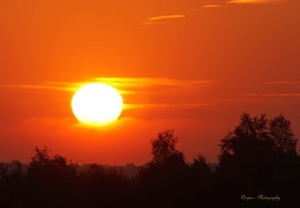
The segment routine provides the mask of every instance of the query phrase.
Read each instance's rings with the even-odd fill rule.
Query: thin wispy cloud
[[[56,84],[45,83],[43,84],[37,85],[31,84],[33,85],[27,84],[17,84],[9,85],[7,84],[3,85],[0,86],[4,87],[14,87],[28,89],[34,89],[51,90],[68,91],[75,91],[78,87],[77,88],[74,86],[62,86],[64,85],[59,86]]]
[[[76,91],[80,87],[86,84],[96,82],[108,84],[118,88],[126,87],[131,88],[151,87],[158,86],[188,87],[198,85],[205,85],[215,83],[210,80],[185,80],[165,78],[152,78],[130,77],[101,77],[99,78],[95,78],[89,81],[83,82],[45,82],[41,84],[10,84],[12,85],[6,84],[2,84],[1,87],[13,87],[33,89],[59,90],[64,91]]]
[[[259,97],[300,97],[300,93],[270,93],[262,94],[258,94],[252,93],[254,94],[243,94],[244,96]]]
[[[145,21],[142,22],[142,24],[151,24],[164,23],[168,23],[173,19],[177,19],[186,17],[186,16],[181,14],[177,14],[175,15],[164,15],[160,16],[150,17]]]
[[[10,84],[4,84],[0,85],[2,87],[11,87],[27,89],[47,90],[65,91],[74,92],[78,90],[81,87],[86,84],[99,82],[101,81],[96,81],[92,80],[94,81],[80,82],[77,83],[73,82],[45,82],[41,84],[14,84],[8,85]],[[131,92],[120,89],[118,89],[119,93],[122,94],[131,94]],[[111,84],[107,82],[106,82],[104,83]]]
[[[169,107],[176,108],[180,108],[197,107],[202,107],[215,105],[216,104],[205,102],[207,103],[162,103],[144,104],[125,104],[123,105],[123,109],[128,110],[126,109],[141,108],[171,108]]]
[[[181,87],[195,85],[211,84],[214,82],[211,80],[182,80],[178,79],[162,78],[161,77],[155,78],[129,77],[103,77],[99,78],[95,78],[95,80],[101,82],[113,85],[122,86],[136,86],[140,87],[145,86],[183,86]]]
[[[204,102],[200,102],[195,98],[190,102],[186,104],[185,98],[181,98],[182,95],[193,92],[196,93],[202,90],[204,86],[215,84],[212,80],[186,80],[166,78],[158,77],[160,78],[138,77],[103,77],[99,78],[94,79],[99,82],[108,84],[122,90],[127,93],[135,96],[144,95],[148,95],[152,98],[151,101],[144,102],[140,103],[140,101],[137,103],[124,103],[124,109],[143,108],[187,108],[192,107],[211,106],[211,103]],[[174,103],[173,101],[169,101],[169,98],[173,98],[178,96],[178,100],[183,100],[179,103]],[[158,94],[165,94],[162,97]],[[158,99],[161,103],[156,103]]]
[[[228,2],[228,3],[239,4],[259,4],[270,3],[274,3],[283,2],[286,0],[231,0],[229,1]]]
[[[100,78],[94,78],[95,81],[111,85],[119,90],[121,94],[141,94],[139,93],[148,94],[157,94],[167,92],[175,89],[179,91],[187,90],[196,89],[202,86],[210,85],[214,83],[212,80],[185,80],[165,78],[150,78],[134,77],[136,78],[130,77],[102,77]]]
[[[164,16],[150,17],[149,20],[152,21],[163,20],[168,19],[172,19],[183,18],[186,16],[184,15],[162,15]]]
[[[275,82],[266,82],[263,84],[271,84],[276,85],[291,84],[300,84],[300,82],[288,81],[277,81]]]
[[[208,4],[210,5],[204,5],[203,8],[218,8],[222,7],[222,5],[212,4]]]

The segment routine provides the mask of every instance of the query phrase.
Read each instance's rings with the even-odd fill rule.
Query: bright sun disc
[[[72,99],[71,107],[74,114],[77,119],[81,122],[88,125],[97,126],[101,126],[106,125],[116,120],[120,115],[122,111],[123,101],[121,96],[118,91],[109,85],[100,83],[91,83],[84,86],[77,90]]]

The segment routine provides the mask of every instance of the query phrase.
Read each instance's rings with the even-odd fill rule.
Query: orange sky
[[[0,161],[10,161],[15,159],[25,162],[29,162],[36,146],[41,147],[46,146],[55,154],[59,154],[80,163],[96,162],[101,164],[122,165],[132,162],[138,165],[148,162],[151,158],[150,140],[157,137],[158,132],[175,128],[175,133],[179,138],[178,149],[183,151],[189,162],[200,152],[206,156],[208,162],[216,162],[219,151],[218,142],[236,126],[242,113],[246,111],[253,117],[265,112],[270,119],[282,113],[291,123],[296,137],[300,136],[300,57],[300,0],[187,0],[183,1],[159,0],[148,1],[144,0],[113,0],[59,1],[15,0],[0,2]],[[97,81],[109,83],[120,91],[125,103],[124,110],[118,121],[106,127],[90,128],[80,125],[73,115],[70,104],[73,93],[83,84]]]

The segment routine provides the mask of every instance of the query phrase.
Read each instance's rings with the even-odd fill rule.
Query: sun
[[[103,126],[113,122],[119,117],[122,111],[123,101],[122,97],[116,89],[109,85],[101,83],[90,83],[92,84],[87,84],[78,89],[73,96],[71,104],[72,110],[76,118],[81,122],[87,125],[96,126]]]

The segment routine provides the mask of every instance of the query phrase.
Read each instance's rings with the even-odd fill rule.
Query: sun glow
[[[100,83],[91,83],[84,86],[77,90],[72,99],[71,105],[73,113],[78,120],[83,123],[88,125],[95,126],[103,126],[108,124],[116,120],[120,115],[122,111],[123,101],[121,96],[117,90],[109,85]]]

